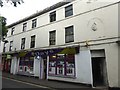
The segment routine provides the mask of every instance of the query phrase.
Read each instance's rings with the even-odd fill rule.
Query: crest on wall
[[[87,28],[88,26],[88,30],[96,31],[100,30],[104,30],[104,26],[103,22],[100,18],[94,17],[96,18],[92,18],[88,21]]]

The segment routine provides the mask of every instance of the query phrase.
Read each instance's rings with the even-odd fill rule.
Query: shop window
[[[75,58],[73,54],[70,55],[66,54],[56,54],[58,55],[50,56],[49,61],[49,75],[54,75],[65,76],[69,76],[74,77],[75,75],[75,59],[73,58]]]
[[[49,69],[49,74],[54,74],[55,76],[56,72],[56,62],[57,58],[56,60],[56,55],[52,56],[50,56]]]
[[[75,59],[74,55],[66,55],[66,69],[67,67],[66,75],[68,75],[73,76],[75,72],[75,62],[74,57]]]
[[[50,22],[56,21],[56,11],[52,12],[50,14]]]
[[[65,30],[65,41],[66,43],[73,42],[74,42],[74,31],[73,26],[68,26],[70,27],[66,27]]]
[[[23,71],[23,66],[19,66],[19,71]]]
[[[65,64],[65,55],[63,54],[58,54],[57,57],[57,75],[60,75],[58,74],[63,75],[64,75],[65,66],[64,62]]]
[[[19,71],[22,71],[23,73],[27,72],[31,74],[33,73],[33,67],[34,61],[34,57],[25,57],[27,58],[23,57],[21,59],[20,57],[19,67]]]
[[[72,16],[73,14],[73,5],[68,5],[70,6],[65,7],[65,17]]]

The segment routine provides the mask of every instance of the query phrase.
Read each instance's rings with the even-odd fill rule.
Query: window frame
[[[38,27],[37,26],[37,19],[33,19],[32,22],[32,28]]]
[[[9,51],[12,51],[13,47],[13,41],[10,41]]]
[[[74,26],[73,25],[71,26],[65,27],[65,43],[75,42],[74,41]],[[68,41],[67,39],[68,37],[69,39]],[[72,30],[72,34],[71,31],[70,30]],[[70,40],[71,37],[73,38],[71,39]],[[69,31],[71,32],[68,32]]]
[[[34,48],[35,46],[35,41],[36,35],[32,35],[34,36],[31,36],[31,39],[30,48]]]
[[[54,31],[49,31],[49,45],[56,45],[56,30],[52,30]],[[53,42],[54,42],[54,44],[50,43]],[[53,37],[53,35],[54,35],[54,36]]]
[[[23,32],[27,30],[27,22],[25,23],[23,23],[23,31],[22,29]]]
[[[15,27],[12,27],[11,31],[11,35],[14,35]]]
[[[73,4],[66,6],[65,9],[65,17],[68,17],[73,15]]]
[[[25,44],[26,38],[22,38],[21,41],[21,48],[22,50],[25,49]],[[24,45],[24,49],[23,47]]]
[[[56,21],[56,11],[52,11],[54,12],[51,12],[49,16],[50,18],[50,22],[52,22]]]

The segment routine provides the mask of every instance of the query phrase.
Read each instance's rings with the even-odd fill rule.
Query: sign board
[[[12,58],[11,55],[7,55],[7,59],[11,59]]]

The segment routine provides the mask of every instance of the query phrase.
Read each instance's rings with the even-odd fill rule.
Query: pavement
[[[71,89],[69,88],[74,89],[72,88],[77,89],[83,88],[81,89],[84,90],[82,89],[86,90],[90,90],[93,88],[91,86],[79,84],[78,83],[64,82],[59,81],[47,80],[42,80],[38,78],[26,76],[18,75],[13,75],[9,73],[3,72],[2,74],[2,78],[3,77],[9,78],[21,81],[30,83],[42,86],[48,87],[52,89],[69,89],[67,88]],[[109,90],[106,88],[94,88],[94,90]]]

